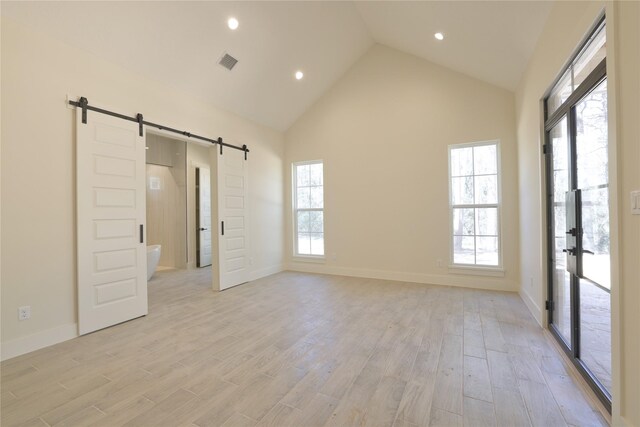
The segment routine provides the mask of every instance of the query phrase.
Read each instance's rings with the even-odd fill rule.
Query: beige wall
[[[440,284],[459,285],[516,291],[518,287],[518,214],[514,98],[513,93],[451,71],[418,58],[377,44],[367,53],[309,110],[286,133],[287,258],[292,269]],[[502,228],[505,277],[488,277],[453,274],[448,271],[450,245],[448,199],[448,145],[494,139],[501,140],[502,180]],[[292,240],[290,182],[292,161],[324,159],[325,189],[325,264],[291,262]],[[442,260],[443,266],[438,268],[437,260]]]
[[[183,93],[162,85],[72,47],[26,29],[3,16],[1,29],[2,73],[1,79],[2,129],[2,251],[2,357],[72,337],[76,330],[76,298],[74,166],[74,112],[65,105],[66,94],[87,96],[90,102],[130,115],[142,112],[147,120],[213,137],[221,136],[228,142],[248,145],[250,149],[250,207],[251,229],[258,230],[252,237],[253,277],[278,271],[282,265],[283,237],[283,134],[217,109]],[[17,322],[17,306],[32,305],[31,320]]]
[[[618,377],[620,381],[620,402],[619,411],[628,426],[640,426],[640,222],[640,216],[631,216],[630,211],[630,192],[640,189],[640,2],[620,2],[615,4],[615,22],[616,60],[615,69],[617,81],[616,105],[617,111],[618,163],[619,197],[618,201],[620,232],[620,270],[619,279],[620,329],[619,346],[614,346],[614,350],[620,353],[620,367]]]
[[[146,239],[147,245],[161,244],[161,254],[158,266],[181,269],[187,267],[187,155],[186,142],[168,138],[147,132],[145,137],[146,151]],[[152,188],[152,180],[156,180],[155,186],[160,188]]]
[[[640,133],[639,129],[640,69],[639,63],[640,39],[638,28],[640,24],[640,8],[638,2],[558,2],[554,7],[516,94],[520,207],[521,275],[521,295],[541,324],[546,323],[546,313],[542,309],[547,297],[546,280],[543,187],[544,189],[540,100],[604,8],[607,13],[607,71],[609,80],[611,196],[612,228],[612,303],[613,425],[640,426],[640,365],[640,341],[637,330],[640,325],[640,292],[638,288],[640,268],[640,217],[630,215],[629,191],[640,188],[640,175],[638,171]]]
[[[146,245],[161,245],[161,254],[158,266],[172,268],[186,268],[187,227],[186,222],[186,185],[179,185],[172,167],[147,164],[146,169]],[[155,182],[152,189],[152,181],[157,181]]]

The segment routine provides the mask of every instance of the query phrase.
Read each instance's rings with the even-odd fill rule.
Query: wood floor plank
[[[88,426],[100,420],[107,415],[93,406],[90,406],[76,412],[69,417],[53,425],[56,427],[81,427]]]
[[[497,424],[495,416],[494,405],[491,403],[467,397],[464,397],[464,426],[475,427],[496,427]]]
[[[545,382],[542,372],[535,358],[525,350],[521,351],[520,350],[514,351],[510,350],[509,355],[509,360],[513,368],[517,378],[520,379],[532,381],[544,384]]]
[[[301,413],[297,419],[299,426],[319,426],[324,425],[334,412],[338,404],[338,400],[322,394],[317,394]]]
[[[491,382],[494,387],[511,390],[518,391],[518,385],[517,378],[511,364],[508,354],[496,351],[488,350],[487,353],[487,358],[490,374]]]
[[[406,387],[406,381],[396,377],[390,376],[383,377],[374,394],[370,400],[365,411],[369,422],[392,425],[396,417],[396,414]]]
[[[407,385],[397,412],[397,418],[404,420],[412,424],[421,425],[428,425],[431,417],[433,396],[435,383],[435,377],[432,382],[427,384],[415,382],[410,382]]]
[[[339,399],[345,394],[362,370],[368,359],[367,357],[359,354],[349,356],[340,363],[336,367],[320,390],[320,393]]]
[[[351,403],[349,400],[343,399],[340,402],[325,424],[326,427],[360,426],[366,423],[366,417],[365,410]]]
[[[326,362],[315,367],[290,390],[282,399],[280,403],[302,410],[310,403],[331,375],[338,364],[337,360],[331,359]]]
[[[436,409],[432,412],[430,420],[429,426],[434,427],[463,427],[463,416],[449,412],[440,409]]]
[[[50,427],[49,424],[44,421],[39,417],[37,417],[29,420],[24,423],[20,424],[21,427]]]
[[[478,357],[482,358],[486,358],[486,352],[482,330],[469,329],[465,328],[463,338],[464,336],[464,355]]]
[[[288,393],[292,390],[299,381],[304,377],[306,373],[297,368],[291,367],[290,369],[280,372],[278,376],[274,378],[268,377],[258,388],[254,383],[249,383],[242,389],[241,394],[244,398],[236,406],[236,411],[253,419],[259,420]]]
[[[401,419],[396,419],[393,425],[393,427],[417,427],[417,425],[408,422],[408,421]]]
[[[597,413],[593,410],[580,389],[569,376],[544,372],[544,376],[551,392],[557,402],[566,422],[571,425],[580,426],[584,425],[604,427],[606,424]]]
[[[503,352],[507,352],[508,350],[500,328],[500,324],[496,319],[483,314],[481,315],[483,336],[486,349]]]
[[[108,427],[116,425],[121,425],[141,414],[147,411],[155,405],[155,403],[143,396],[132,397],[128,395],[128,399],[123,399],[120,403],[113,407],[112,411],[107,413],[107,416],[100,419],[90,425],[94,427]]]
[[[438,370],[436,378],[435,388],[438,392],[434,394],[433,406],[436,408],[462,415],[463,402],[462,400],[463,378],[463,348],[462,337],[448,334],[444,336],[439,361]]]
[[[553,396],[545,384],[525,379],[519,379],[519,387],[527,409],[531,422],[534,427],[565,427],[567,424],[564,419]]]
[[[125,427],[134,427],[144,425],[161,425],[167,416],[198,396],[188,391],[181,389],[179,389],[146,411],[124,424]]]
[[[494,386],[493,393],[496,404],[495,403],[496,420],[498,426],[522,427],[530,427],[531,425],[524,402],[518,390],[498,388]]]
[[[243,415],[235,413],[220,427],[252,427],[256,425],[256,421]]]
[[[468,356],[464,356],[463,362],[464,366],[464,388],[463,386],[464,395],[471,398],[489,402],[493,402],[489,372],[486,359]]]

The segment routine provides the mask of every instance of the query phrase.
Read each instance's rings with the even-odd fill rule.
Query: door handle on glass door
[[[593,255],[595,255],[594,252],[593,252],[589,250],[583,249],[582,252],[585,253]]]
[[[208,229],[206,228],[200,228],[199,231],[205,231]]]

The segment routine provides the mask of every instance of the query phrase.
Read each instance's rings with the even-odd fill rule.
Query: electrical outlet
[[[631,211],[632,215],[640,215],[640,191],[632,191],[631,194]]]
[[[18,308],[18,319],[21,321],[29,319],[31,315],[31,307],[29,306],[23,306]]]
[[[332,261],[336,261],[337,259],[337,255],[336,253],[332,253],[331,255],[331,259]]]
[[[437,259],[436,262],[437,267],[441,268],[443,267],[443,263],[442,259]]]

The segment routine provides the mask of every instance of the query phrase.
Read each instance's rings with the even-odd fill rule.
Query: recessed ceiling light
[[[304,76],[304,73],[301,71],[296,71],[295,73],[295,77],[297,80],[301,80]]]
[[[239,25],[239,21],[236,18],[232,17],[230,18],[229,18],[227,22],[228,26],[231,30],[233,30],[237,29]]]
[[[434,37],[438,40],[442,41],[444,38],[444,37],[443,33],[439,32],[438,32],[434,34]]]

